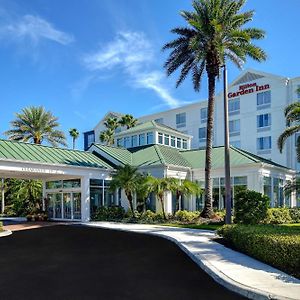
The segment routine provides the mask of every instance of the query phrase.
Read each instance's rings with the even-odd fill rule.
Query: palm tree
[[[289,137],[294,135],[295,133],[300,132],[300,104],[298,101],[287,106],[284,113],[285,115],[287,127],[284,131],[279,137],[277,142],[280,153],[282,153],[284,145],[286,141]],[[297,159],[300,163],[300,137],[298,137],[296,143],[296,147]]]
[[[65,146],[67,145],[65,136],[63,132],[57,129],[59,123],[57,122],[58,118],[53,116],[50,111],[46,111],[44,107],[40,106],[39,107],[31,106],[30,107],[24,108],[21,113],[16,113],[16,119],[10,122],[12,129],[5,132],[4,134],[8,136],[10,140],[13,140],[27,142],[32,142],[36,144],[42,144],[43,141],[47,142],[53,146],[58,146],[59,144]]]
[[[177,27],[170,31],[178,36],[176,39],[164,45],[163,50],[170,49],[172,50],[164,66],[168,76],[181,67],[180,75],[175,86],[178,87],[191,73],[194,90],[199,91],[202,77],[206,70],[208,81],[208,105],[207,128],[206,154],[205,171],[205,205],[201,215],[203,217],[213,217],[212,200],[212,186],[211,171],[212,163],[211,159],[212,151],[212,144],[214,120],[215,90],[216,80],[220,74],[220,70],[228,58],[231,61],[240,69],[248,56],[257,61],[261,61],[266,59],[266,54],[262,49],[252,43],[252,40],[262,39],[265,34],[262,30],[255,28],[245,28],[246,24],[251,21],[255,11],[250,11],[240,12],[246,1],[247,0],[194,0],[192,5],[194,10],[190,12],[182,10],[181,14],[187,23],[188,27]]]
[[[137,201],[137,202],[141,204],[144,212],[146,211],[146,201],[149,196],[149,195],[151,192],[151,176],[147,174],[140,174],[138,180],[138,184],[136,189]]]
[[[110,129],[108,129],[106,130],[101,132],[99,136],[101,142],[104,143],[109,146],[114,144],[114,131]]]
[[[164,219],[167,220],[166,213],[165,214],[164,200],[165,192],[170,191],[171,191],[172,187],[172,180],[169,178],[156,178],[151,176],[149,179],[150,189],[151,192],[154,192],[157,198],[161,203],[161,205],[163,216]]]
[[[134,209],[133,204],[133,196],[137,189],[139,182],[139,178],[140,174],[137,172],[137,168],[133,167],[129,165],[125,165],[117,168],[117,170],[115,174],[113,174],[112,179],[110,183],[110,189],[113,193],[116,189],[122,188],[120,189],[124,189],[125,194],[129,203],[129,204],[133,217],[135,217]]]
[[[75,142],[76,140],[79,136],[79,131],[75,128],[73,128],[69,130],[69,133],[72,138],[73,148],[74,150],[75,148]]]
[[[104,124],[106,128],[111,130],[114,131],[118,128],[120,124],[119,123],[119,122],[117,118],[107,118],[104,122]]]
[[[133,117],[132,115],[128,114],[125,115],[120,118],[119,123],[122,126],[126,126],[127,129],[131,128],[136,126],[138,120]]]
[[[174,214],[180,209],[179,204],[182,199],[183,196],[195,195],[199,196],[202,192],[202,190],[198,184],[189,180],[186,180],[186,179],[182,181],[178,179],[172,177],[171,182],[171,191],[175,193],[176,195],[176,203],[175,207]]]

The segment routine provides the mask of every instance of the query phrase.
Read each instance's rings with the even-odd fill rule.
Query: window
[[[201,127],[203,128],[199,128],[199,142],[206,142],[206,136],[207,132],[206,127]]]
[[[241,134],[240,133],[240,120],[230,120],[229,123],[229,132],[230,136],[237,135]]]
[[[171,136],[171,146],[174,147],[176,146],[176,140],[175,136]]]
[[[88,131],[90,132],[85,132],[84,135],[84,150],[87,150],[91,145],[91,144],[95,142],[95,135],[94,131]]]
[[[117,145],[118,147],[122,147],[123,145],[123,139],[122,138],[118,138],[117,141]]]
[[[131,142],[130,137],[124,137],[124,147],[126,148],[130,148],[131,146]]]
[[[200,113],[201,123],[206,123],[207,121],[207,107],[203,108],[201,108]]]
[[[148,132],[147,135],[147,144],[153,144],[153,132]]]
[[[63,188],[78,188],[82,185],[79,183],[81,183],[80,179],[73,179],[69,180],[63,180]]]
[[[297,91],[296,89],[297,98],[300,99],[300,85],[297,85]]]
[[[177,148],[181,148],[182,142],[181,138],[177,138]]]
[[[182,141],[182,147],[183,149],[187,149],[187,141],[188,140],[184,139]]]
[[[186,125],[186,114],[185,112],[183,113],[176,114],[176,127],[178,128],[185,127]]]
[[[263,137],[257,138],[257,150],[270,150],[271,148],[271,136],[267,136],[269,137]]]
[[[236,98],[234,99],[230,99],[228,102],[228,111],[229,115],[239,114],[240,112],[240,98]]]
[[[140,146],[145,145],[145,134],[139,134],[139,144]]]
[[[156,123],[163,124],[163,118],[159,118],[154,120]]]
[[[159,144],[163,144],[163,134],[162,133],[158,133],[158,142]]]
[[[241,148],[241,141],[237,140],[239,141],[230,141],[230,145],[236,148]]]
[[[271,125],[271,114],[262,114],[257,116],[257,127],[258,129],[266,127],[270,127]]]
[[[257,93],[257,108],[260,109],[270,107],[271,101],[271,92],[269,91],[264,91],[266,92]]]
[[[165,133],[164,140],[164,144],[168,146],[169,146],[170,140],[170,136],[166,134]]]
[[[137,147],[137,135],[135,135],[131,137],[132,141],[131,142],[132,147]]]
[[[62,181],[60,180],[56,181],[52,181],[46,182],[46,189],[55,189],[62,188]]]

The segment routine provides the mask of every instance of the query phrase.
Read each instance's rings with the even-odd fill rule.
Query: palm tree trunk
[[[75,138],[73,136],[73,151],[75,148]]]
[[[131,193],[129,192],[125,192],[128,200],[129,202],[130,207],[133,217],[134,219],[135,217],[135,216],[133,204],[133,198]]]
[[[179,211],[179,203],[181,196],[179,192],[177,190],[176,195],[176,200],[175,209],[173,213],[173,216],[175,216],[176,212]]]
[[[167,220],[166,213],[165,215],[164,201],[163,196],[159,196],[160,201],[161,203],[163,216],[164,220]]]
[[[208,73],[208,87],[209,91],[208,104],[207,129],[206,151],[205,170],[205,201],[204,208],[200,216],[206,218],[210,218],[213,216],[212,201],[212,185],[211,172],[212,162],[211,158],[212,154],[213,132],[214,122],[214,117],[215,95],[215,83],[216,75]]]
[[[2,203],[1,208],[1,213],[4,214],[5,206],[5,195],[4,182],[4,178],[2,178],[1,194],[1,205]]]

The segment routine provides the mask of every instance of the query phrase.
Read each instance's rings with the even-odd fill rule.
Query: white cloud
[[[130,82],[136,87],[141,88],[151,89],[169,106],[173,108],[180,105],[180,101],[172,96],[163,82],[164,74],[160,71],[150,69],[150,64],[154,59],[154,53],[150,42],[148,41],[143,33],[135,32],[119,32],[114,40],[110,42],[105,46],[101,47],[99,51],[84,56],[83,61],[87,68],[92,71],[106,71],[119,68],[129,75]]]
[[[4,35],[11,38],[18,40],[22,40],[28,38],[33,42],[37,44],[41,39],[45,39],[53,41],[63,45],[66,45],[74,41],[74,37],[66,33],[55,28],[52,24],[41,18],[37,16],[29,15],[25,15],[18,20],[5,25],[0,29],[0,32],[2,36]]]

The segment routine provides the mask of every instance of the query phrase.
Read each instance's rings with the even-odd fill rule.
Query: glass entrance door
[[[73,218],[76,219],[81,219],[81,193],[73,193]]]
[[[54,211],[54,218],[62,218],[62,194],[60,193],[57,193],[53,194],[55,208]]]
[[[72,208],[71,197],[71,193],[63,193],[63,219],[71,219],[72,217]]]

